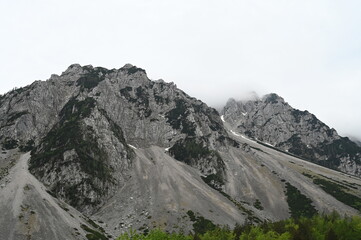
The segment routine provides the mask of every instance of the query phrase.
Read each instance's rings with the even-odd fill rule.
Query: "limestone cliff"
[[[361,176],[361,148],[346,137],[339,136],[335,130],[329,127],[307,111],[301,111],[293,108],[281,97],[276,94],[268,94],[261,98],[257,98],[246,101],[237,101],[230,99],[222,111],[224,119],[228,122],[240,133],[267,144],[325,166],[358,176]]]

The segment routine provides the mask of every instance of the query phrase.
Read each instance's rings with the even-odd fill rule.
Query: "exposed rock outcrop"
[[[350,174],[361,176],[361,148],[346,137],[339,136],[336,131],[317,119],[316,116],[306,111],[301,111],[293,108],[281,97],[273,93],[257,99],[245,101],[237,101],[230,99],[222,111],[224,119],[228,122],[240,133],[257,140],[296,155],[331,168],[337,169]]]
[[[109,70],[104,68],[72,64],[61,76],[53,75],[45,82],[38,81],[27,87],[12,91],[1,97],[0,114],[0,140],[7,149],[18,147],[25,150],[33,149],[30,164],[30,171],[45,184],[58,196],[84,212],[91,213],[107,199],[113,195],[115,188],[123,184],[132,161],[133,154],[130,146],[143,148],[155,145],[168,148],[170,153],[177,159],[198,168],[205,175],[216,174],[223,180],[224,171],[222,160],[215,148],[224,144],[224,136],[227,135],[216,111],[200,101],[187,95],[172,83],[167,83],[162,80],[152,81],[147,77],[145,70],[128,64],[122,68]],[[184,149],[188,151],[189,146],[196,146],[192,143],[197,143],[197,147],[187,155],[181,153]]]
[[[57,239],[110,238],[130,229],[146,232],[153,228],[162,228],[169,231],[192,231],[197,226],[207,223],[233,226],[237,223],[257,223],[283,219],[293,216],[309,216],[315,213],[338,211],[341,215],[359,215],[361,196],[361,182],[359,178],[328,169],[266,146],[264,142],[296,154],[300,151],[328,163],[335,157],[340,161],[339,170],[350,173],[359,173],[359,165],[355,165],[358,148],[316,119],[312,114],[295,110],[276,95],[269,95],[262,99],[254,97],[252,101],[241,103],[230,99],[221,118],[216,110],[178,89],[174,83],[167,83],[162,80],[151,81],[144,70],[128,64],[118,70],[74,64],[59,76],[54,74],[48,81],[37,81],[31,85],[0,96],[0,142],[2,149],[0,153],[0,209],[3,214],[0,239],[21,239],[28,238]],[[54,231],[47,229],[46,221],[51,221]],[[17,212],[22,211],[20,202],[24,205],[24,214],[20,218]],[[21,231],[14,230],[13,226],[21,226]],[[325,147],[319,149],[321,142]],[[97,224],[85,216],[91,217]]]

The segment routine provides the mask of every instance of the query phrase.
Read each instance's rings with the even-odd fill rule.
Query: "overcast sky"
[[[218,106],[225,103],[230,96],[239,99],[250,91],[257,91],[260,95],[274,91],[281,96],[293,107],[311,112],[342,135],[352,135],[361,138],[361,0],[233,0],[180,0],[176,1],[166,0],[61,0],[57,1],[45,0],[0,0],[0,94],[5,93],[15,87],[21,87],[30,84],[35,80],[47,80],[52,73],[61,74],[71,63],[88,64],[110,68],[119,68],[128,63],[144,68],[151,79],[163,79],[168,82],[173,81],[180,88],[189,94],[202,100],[212,106]]]

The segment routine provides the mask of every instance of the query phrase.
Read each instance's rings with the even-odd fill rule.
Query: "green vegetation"
[[[115,123],[108,115],[106,111],[103,109],[99,109],[99,110],[108,121],[110,125],[110,129],[113,133],[116,138],[117,138],[119,142],[121,142],[126,149],[127,153],[129,158],[132,158],[134,156],[134,152],[132,148],[128,146],[124,137],[124,135],[123,131],[120,126]]]
[[[243,212],[244,215],[247,215],[247,222],[252,223],[259,223],[262,221],[257,217],[255,216],[253,211],[244,207],[242,203],[237,201],[234,199],[229,195],[223,191],[221,186],[224,185],[224,181],[223,176],[218,173],[216,174],[211,174],[205,177],[202,177],[202,179],[205,183],[211,187],[216,190],[233,203],[239,210]],[[263,210],[263,207],[258,199],[257,199],[254,205],[257,209],[262,210]]]
[[[316,215],[310,218],[302,217],[298,219],[289,219],[273,223],[265,222],[257,226],[248,224],[244,225],[237,225],[232,231],[228,228],[222,228],[218,226],[213,226],[202,234],[198,233],[181,234],[171,233],[166,233],[158,229],[153,230],[148,234],[139,234],[134,231],[123,234],[116,239],[119,240],[202,240],[359,240],[361,235],[361,218],[356,216],[352,217],[341,218],[338,214],[334,213],[330,215],[324,216]]]
[[[306,217],[311,217],[317,213],[317,211],[312,204],[312,202],[309,198],[304,195],[295,187],[290,184],[290,183],[286,182],[286,192],[287,200],[290,210],[291,215],[293,218]]]
[[[204,234],[208,231],[213,230],[217,227],[216,226],[213,222],[208,219],[207,219],[202,216],[195,215],[193,211],[189,210],[187,213],[187,214],[192,222],[193,222],[193,229],[196,234]]]
[[[207,117],[209,121],[208,124],[211,130],[221,132],[223,128],[223,125],[221,121],[220,120],[220,116],[216,109],[209,107],[206,104],[198,102],[196,104],[192,104],[192,106],[195,112],[203,114],[202,113]]]
[[[256,209],[261,210],[265,209],[264,208],[259,200],[260,199],[256,199],[256,200],[253,205]]]
[[[6,137],[4,141],[2,143],[4,149],[9,150],[14,149],[18,147],[18,141],[9,137]]]
[[[95,105],[95,99],[88,97],[84,100],[80,101],[73,97],[68,102],[59,113],[61,120],[62,123],[66,121],[74,122],[76,121],[90,116],[92,110],[94,109]]]
[[[300,121],[303,115],[304,116],[306,113],[303,111],[301,111],[297,109],[293,109],[292,108],[291,113],[295,119],[296,123],[300,123]]]
[[[28,140],[25,145],[23,145],[19,146],[20,151],[25,152],[31,151],[34,147],[35,143],[34,140],[30,139],[32,140]]]
[[[315,147],[309,147],[304,143],[302,141],[299,135],[295,134],[285,142],[278,145],[278,147],[288,144],[292,146],[289,150],[289,153],[293,154],[305,160],[314,162],[314,163],[333,169],[337,170],[337,168],[340,164],[340,158],[345,157],[349,157],[353,162],[354,160],[357,164],[361,164],[361,161],[358,154],[361,154],[361,148],[355,143],[350,140],[346,137],[335,140],[331,142],[326,142],[320,143]],[[327,160],[323,160],[321,161],[316,158],[316,155],[327,156]],[[331,136],[333,134],[331,129],[327,129],[327,134]],[[287,154],[287,153],[280,150],[276,149],[277,150]]]
[[[160,105],[161,104],[169,104],[170,101],[168,97],[165,98],[161,96],[157,95],[154,93],[154,96],[156,103]]]
[[[270,103],[275,104],[273,103],[278,103],[279,96],[277,94],[273,93],[272,93],[268,95],[267,94],[267,98],[265,100],[266,103]]]
[[[185,138],[187,139],[177,141],[169,150],[170,154],[174,156],[177,160],[184,162],[189,165],[191,165],[198,160],[202,159],[203,158],[215,159],[222,169],[223,169],[222,163],[223,163],[221,158],[217,151],[210,150],[204,146],[201,140],[198,140],[194,138]]]
[[[361,212],[361,198],[357,196],[352,194],[352,190],[350,189],[359,189],[355,186],[358,184],[353,184],[345,181],[343,182],[339,182],[341,181],[334,180],[325,176],[320,177],[314,176],[304,172],[303,175],[312,179],[314,184],[319,185],[325,192],[329,194],[335,198],[339,201],[342,202],[347,205],[356,209]]]
[[[257,217],[255,216],[253,211],[244,207],[242,203],[237,201],[231,197],[231,196],[224,192],[220,186],[224,184],[223,182],[223,178],[221,178],[222,182],[222,184],[217,184],[217,181],[220,181],[218,176],[214,174],[212,174],[206,177],[202,177],[203,181],[209,185],[211,187],[216,190],[233,203],[239,210],[243,212],[242,214],[247,215],[247,217],[246,221],[249,223],[261,223],[261,220]],[[263,210],[263,208],[260,204],[256,206],[259,207],[259,210]],[[256,203],[257,204],[257,200]]]
[[[289,150],[289,152],[298,156],[300,156],[306,159],[313,160],[311,161],[316,161],[315,156],[314,149],[312,148],[308,148],[306,144],[302,142],[301,138],[299,135],[295,134],[293,136],[287,140],[286,143],[291,145],[292,146]]]
[[[197,166],[199,161],[205,161],[208,163],[212,163],[217,171],[216,173],[208,173],[208,175],[202,178],[207,184],[218,191],[221,191],[221,187],[224,183],[223,175],[224,163],[221,157],[217,151],[211,150],[207,148],[207,147],[203,145],[202,139],[186,138],[187,139],[177,141],[173,146],[173,147],[169,149],[169,153],[176,159],[185,163],[192,166]]]
[[[30,112],[26,111],[19,111],[21,112],[16,112],[9,114],[7,121],[7,124],[13,123],[16,120],[22,116],[27,114]]]
[[[58,193],[62,189],[66,197],[71,205],[76,206],[87,203],[91,203],[86,194],[79,192],[79,189],[84,189],[84,185],[90,186],[95,191],[99,194],[103,194],[103,189],[98,187],[101,181],[103,183],[112,181],[111,169],[107,164],[107,154],[101,148],[98,143],[92,128],[84,124],[81,120],[89,116],[92,110],[95,106],[95,100],[92,98],[87,98],[82,101],[72,98],[64,107],[60,113],[60,122],[54,126],[42,140],[41,145],[32,151],[32,156],[30,160],[30,171],[39,177],[43,177],[46,173],[43,169],[56,169],[60,170],[62,165],[70,164],[63,157],[64,152],[74,149],[76,158],[71,160],[77,162],[83,172],[90,176],[84,179],[76,185],[71,185],[61,182],[52,189],[53,192]]]
[[[211,174],[204,177],[202,175],[202,180],[209,185],[209,186],[218,191],[222,191],[222,190],[221,186],[224,185],[224,180],[221,174]]]
[[[124,97],[131,103],[135,104],[138,109],[138,115],[140,118],[144,117],[148,117],[152,114],[152,110],[149,106],[149,94],[147,91],[147,87],[144,87],[140,86],[134,89],[131,87],[126,87],[120,90],[120,94]]]
[[[110,170],[105,164],[106,153],[99,148],[97,141],[94,136],[92,127],[87,127],[81,124],[80,120],[89,116],[95,105],[95,100],[91,98],[87,98],[83,101],[79,101],[75,99],[71,99],[60,112],[61,119],[60,123],[51,130],[42,141],[41,151],[33,151],[30,163],[31,164],[30,169],[34,169],[52,161],[56,161],[63,158],[63,152],[74,149],[79,158],[79,162],[83,171],[102,180],[106,180],[110,178]]]
[[[323,179],[317,178],[313,178],[313,182],[318,185],[327,193],[331,195],[338,200],[343,203],[356,209],[361,212],[361,198],[349,193],[350,189],[348,187]]]
[[[131,93],[133,90],[133,88],[131,87],[126,87],[122,89],[120,89],[120,94],[123,96],[129,101],[135,102],[136,100],[136,99],[131,97]]]
[[[149,106],[149,94],[146,89],[140,86],[139,87],[135,89],[136,99],[137,103],[137,107],[139,108],[138,112],[138,116],[141,117],[149,117],[152,113],[152,111]]]
[[[18,88],[16,87],[5,95],[9,94],[9,95],[13,94],[13,97],[17,96],[17,95],[22,93],[30,89],[31,89],[32,85],[27,86]]]
[[[77,86],[80,86],[81,90],[88,89],[92,89],[98,85],[99,83],[105,79],[105,76],[108,71],[107,69],[103,68],[98,68],[92,69],[94,68],[87,68],[85,65],[84,69],[88,70],[89,72],[85,74],[77,80]]]
[[[188,164],[192,163],[191,162],[191,159],[195,158],[197,159],[208,156],[211,153],[209,149],[205,148],[202,144],[198,144],[194,139],[187,139],[183,142],[179,141],[174,144],[174,145],[169,151],[176,159],[184,162]]]
[[[132,231],[132,230],[128,233],[123,234],[116,239],[118,240],[192,240],[193,238],[189,236],[186,236],[182,234],[173,233],[171,234],[164,232],[158,229],[156,229],[151,231],[147,234],[139,234],[135,231]]]
[[[318,145],[317,150],[320,155],[326,155],[329,157],[327,161],[323,161],[320,163],[328,167],[334,167],[333,165],[339,166],[340,162],[339,158],[341,157],[350,156],[352,160],[354,160],[357,164],[361,164],[360,158],[356,156],[361,153],[361,147],[360,147],[355,143],[350,140],[346,137],[342,137],[339,139],[335,140],[331,143],[323,143]]]
[[[94,230],[83,224],[82,223],[81,228],[84,230],[90,234],[88,234],[86,235],[87,239],[90,240],[108,240],[108,238],[103,234],[95,230]]]
[[[189,115],[187,102],[181,99],[177,99],[175,100],[176,104],[176,107],[168,112],[166,113],[165,117],[167,118],[167,122],[170,123],[171,126],[176,129],[180,129],[182,133],[184,133],[188,135],[189,136],[195,136],[195,132],[196,128],[192,122],[187,119],[188,113]]]
[[[132,67],[127,69],[127,73],[130,75],[135,73],[139,71],[145,73],[146,75],[146,71],[144,69],[136,67],[137,66],[132,66]]]

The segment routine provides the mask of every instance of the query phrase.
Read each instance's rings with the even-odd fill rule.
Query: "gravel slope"
[[[67,239],[85,239],[86,232],[81,227],[82,224],[92,228],[87,221],[88,219],[74,209],[63,202],[54,198],[46,191],[46,187],[35,178],[28,170],[28,161],[31,153],[27,153],[19,156],[16,154],[6,157],[13,159],[16,163],[14,167],[9,171],[9,174],[0,181],[0,210],[1,214],[0,223],[0,239],[5,239],[9,240],[16,239],[42,239],[47,240],[52,239],[56,240]],[[1,159],[2,163],[6,160]]]

